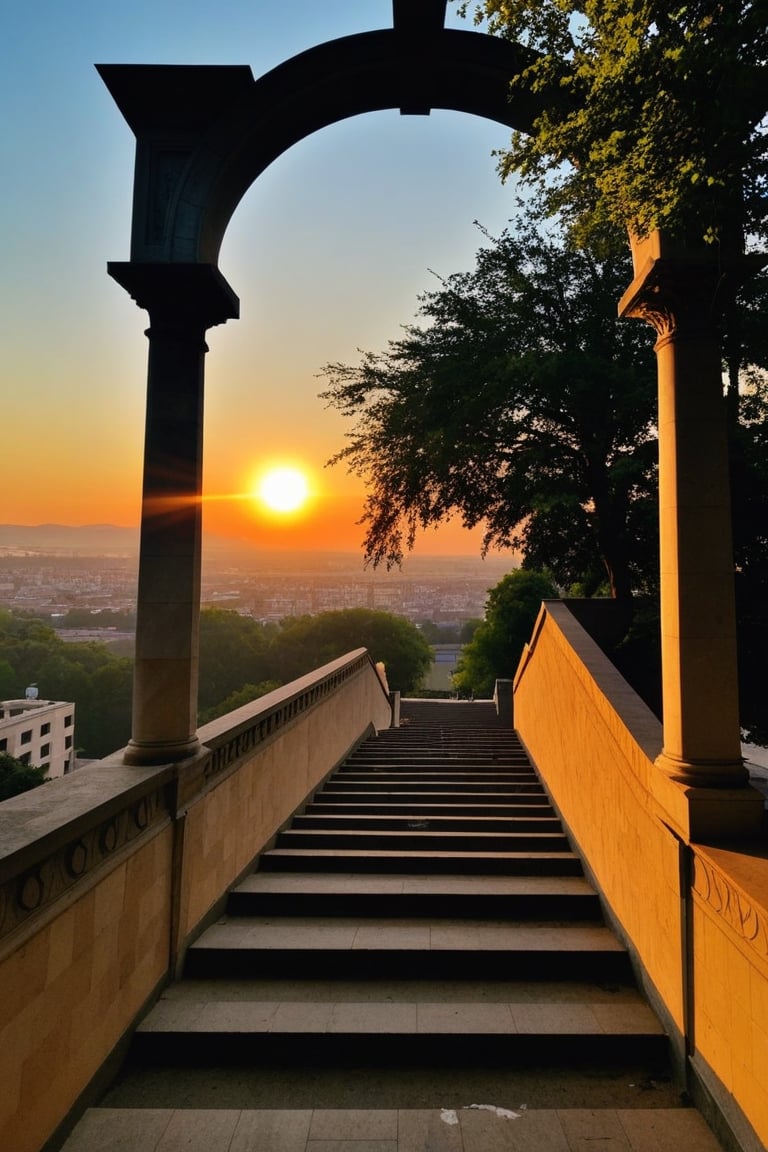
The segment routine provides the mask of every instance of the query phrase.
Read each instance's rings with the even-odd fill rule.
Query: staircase
[[[667,1038],[635,987],[626,951],[602,922],[599,903],[515,734],[501,725],[491,703],[405,701],[401,726],[369,739],[354,752],[261,857],[258,870],[229,895],[226,915],[203,934],[187,954],[184,978],[168,989],[135,1034],[128,1063],[100,1106],[89,1111],[64,1146],[66,1152],[542,1152],[574,1152],[595,1147],[611,1152],[715,1152],[720,1146],[697,1112],[683,1107],[669,1075]]]

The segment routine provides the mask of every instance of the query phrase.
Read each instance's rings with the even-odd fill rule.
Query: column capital
[[[186,326],[191,325],[203,330],[239,317],[239,299],[215,265],[203,263],[181,263],[109,262],[107,266],[108,274],[126,290],[139,307],[149,312],[151,323],[163,322]]]
[[[722,307],[722,273],[715,262],[696,263],[661,258],[653,261],[637,275],[619,302],[619,315],[623,318],[634,318],[643,320],[654,328],[660,340],[672,339],[689,335],[718,337],[719,333],[719,318]]]
[[[653,327],[662,341],[690,336],[720,338],[719,324],[723,312],[742,286],[768,262],[768,258],[758,253],[750,254],[734,251],[723,251],[718,244],[689,246],[671,241],[664,233],[656,232],[641,238],[629,232],[635,277],[618,303],[619,317],[642,319]]]

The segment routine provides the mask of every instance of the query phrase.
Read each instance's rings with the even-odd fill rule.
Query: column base
[[[735,760],[696,760],[677,758],[663,751],[655,760],[656,767],[672,780],[690,787],[711,788],[735,788],[746,787],[749,783],[749,775],[741,757]]]
[[[192,758],[200,752],[201,744],[196,735],[184,741],[172,742],[144,743],[130,740],[124,751],[123,761],[126,765],[137,766],[158,766],[170,763],[174,763]]]
[[[765,821],[764,797],[749,782],[748,774],[742,763],[731,764],[734,773],[724,785],[722,772],[716,785],[707,783],[699,776],[692,782],[690,778],[681,779],[682,763],[662,753],[655,762],[658,772],[652,774],[650,780],[652,791],[662,811],[662,819],[686,842],[696,841],[705,843],[751,841],[764,835]],[[716,769],[726,765],[712,765]],[[708,779],[717,777],[716,771]]]

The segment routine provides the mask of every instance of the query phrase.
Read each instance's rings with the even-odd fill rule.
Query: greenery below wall
[[[418,628],[402,617],[366,609],[353,609],[285,620],[281,625],[265,625],[231,610],[207,609],[201,613],[199,710],[201,723],[225,713],[356,648],[367,647],[374,660],[384,662],[391,687],[408,694],[417,690],[432,662],[432,649]],[[0,610],[0,699],[22,698],[28,684],[36,683],[42,698],[75,702],[77,754],[79,758],[98,759],[125,745],[130,737],[133,662],[99,641],[64,642],[50,625],[33,616]],[[103,623],[104,614],[90,620]]]

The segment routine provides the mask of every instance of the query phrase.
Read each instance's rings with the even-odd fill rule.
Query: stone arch
[[[158,764],[190,758],[201,752],[196,727],[201,549],[203,369],[207,328],[238,316],[239,301],[217,268],[220,245],[236,205],[261,172],[288,147],[322,127],[360,113],[398,107],[403,114],[425,115],[434,107],[479,115],[528,132],[539,114],[563,96],[556,90],[531,91],[523,82],[510,89],[533,56],[510,41],[444,27],[447,0],[393,0],[393,28],[333,40],[294,57],[256,81],[247,67],[101,65],[99,71],[137,139],[130,262],[109,264],[110,274],[151,314],[132,737],[124,756],[127,763]],[[719,347],[695,302],[703,281],[721,275],[710,255],[669,252],[653,237],[635,252],[635,279],[620,306],[623,314],[647,318],[659,331],[661,536],[670,554],[662,571],[665,743],[659,764],[667,774],[693,785],[739,787],[747,780],[740,755],[727,456],[722,427]]]
[[[428,26],[405,20],[401,27],[344,37],[301,53],[255,81],[248,67],[100,65],[98,70],[137,137],[131,262],[216,263],[224,232],[240,199],[269,164],[299,140],[332,123],[367,112],[398,108],[402,114],[426,115],[434,108],[475,114],[525,132],[548,101],[521,85],[510,100],[510,82],[531,61],[531,54],[516,44],[482,34]]]
[[[110,263],[107,270],[150,315],[149,352],[132,737],[124,755],[127,763],[156,764],[188,759],[201,751],[196,733],[201,547],[202,443],[205,332],[239,314],[239,301],[216,267],[222,239],[237,204],[261,172],[286,149],[320,128],[361,113],[396,108],[403,114],[426,115],[433,107],[476,114],[527,131],[549,99],[520,85],[510,101],[510,83],[533,57],[518,45],[481,34],[444,28],[447,0],[393,0],[393,28],[340,38],[309,49],[255,81],[249,67],[101,65],[97,69],[137,138],[130,262]]]

